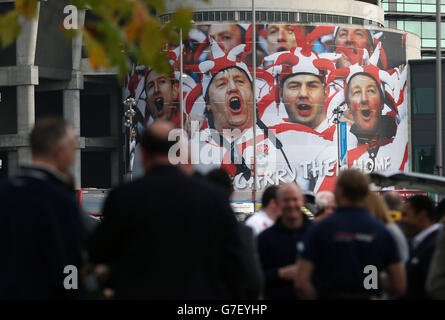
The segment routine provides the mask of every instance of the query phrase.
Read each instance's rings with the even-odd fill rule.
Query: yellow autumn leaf
[[[0,41],[3,47],[6,47],[14,43],[21,30],[21,26],[18,21],[18,15],[16,11],[11,11],[6,14],[1,16],[0,17]]]
[[[20,14],[28,18],[32,18],[36,16],[37,10],[37,0],[16,0],[16,11]]]
[[[135,1],[132,17],[130,22],[125,28],[126,39],[126,43],[130,43],[134,41],[141,36],[144,30],[144,26],[145,26],[149,18],[148,14],[147,9],[140,1]]]
[[[102,66],[106,68],[109,68],[109,62],[108,64],[107,54],[103,47],[96,41],[94,39],[85,29],[83,33],[85,38],[85,42],[88,54],[89,62],[92,68],[96,70]]]

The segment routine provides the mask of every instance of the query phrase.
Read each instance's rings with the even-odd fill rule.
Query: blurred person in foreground
[[[431,260],[441,231],[440,224],[435,223],[435,209],[433,201],[429,197],[422,195],[416,195],[407,199],[402,207],[402,223],[406,235],[409,239],[410,249],[410,257],[406,264],[407,276],[407,291],[403,298],[406,299],[427,299],[431,298],[426,290],[427,278]]]
[[[219,189],[204,181],[185,174],[179,166],[172,165],[169,160],[169,152],[176,141],[168,141],[168,136],[173,127],[169,122],[157,121],[144,131],[141,142],[143,152],[142,157],[146,175],[139,179],[111,190],[104,206],[102,223],[98,227],[89,242],[89,252],[92,263],[111,265],[111,279],[116,299],[243,299],[247,297],[245,281],[247,269],[236,220],[227,198]]]
[[[315,200],[315,204],[317,211],[314,218],[314,222],[318,222],[325,218],[334,212],[337,206],[335,198],[335,196],[332,192],[328,191],[320,191],[316,196]]]
[[[386,193],[383,195],[384,202],[385,201],[387,206],[390,211],[391,216],[394,222],[400,222],[402,216],[401,215],[401,209],[403,201],[402,200],[401,196],[395,191],[391,191]]]
[[[259,212],[255,213],[246,220],[246,225],[253,229],[255,235],[258,235],[267,228],[273,225],[281,213],[278,203],[278,191],[279,187],[275,185],[272,185],[267,187],[263,193],[262,198],[262,206]]]
[[[30,164],[19,168],[19,172],[0,184],[0,243],[3,261],[0,265],[0,299],[75,299],[81,297],[83,285],[74,279],[67,282],[75,289],[69,290],[64,286],[68,274],[64,274],[66,266],[74,266],[77,270],[79,279],[83,263],[81,255],[81,243],[83,235],[83,223],[80,210],[70,186],[70,168],[73,163],[77,142],[74,131],[64,120],[55,118],[46,118],[37,122],[30,135],[30,140],[32,159]]]
[[[393,221],[389,211],[384,200],[378,193],[374,192],[369,192],[369,193],[365,200],[365,207],[371,215],[386,226],[393,236],[396,242],[399,252],[401,258],[404,264],[406,263],[409,257],[409,249],[407,240],[403,232],[395,222]]]
[[[261,297],[263,289],[263,276],[256,244],[255,237],[253,230],[240,222],[237,224],[243,243],[243,251],[247,260],[247,265],[249,269],[246,275],[246,280],[248,287],[248,300],[255,300]],[[222,188],[226,193],[229,200],[234,190],[231,177],[224,169],[218,168],[210,171],[206,176],[207,180]]]
[[[443,223],[442,224],[442,230],[436,245],[436,247],[432,258],[427,280],[427,292],[432,298],[437,299],[445,300],[445,235]]]
[[[281,185],[278,194],[278,203],[282,213],[274,225],[260,233],[258,237],[258,248],[262,266],[265,277],[265,292],[264,296],[265,300],[291,300],[298,299],[293,285],[293,281],[296,273],[296,262],[298,258],[298,247],[302,247],[304,237],[308,228],[311,223],[310,219],[300,210],[304,202],[301,189],[294,183]]]
[[[312,225],[306,237],[303,251],[298,263],[295,284],[300,297],[304,299],[329,299],[362,300],[374,299],[382,294],[382,290],[391,294],[402,294],[405,289],[405,274],[403,264],[400,258],[395,241],[385,226],[370,215],[364,207],[364,201],[369,192],[369,178],[357,170],[349,169],[341,172],[337,181],[335,192],[338,207],[333,214],[319,222]],[[377,289],[365,289],[365,267],[370,265],[374,266],[379,275],[382,271],[387,271],[388,277],[383,281],[378,281]]]

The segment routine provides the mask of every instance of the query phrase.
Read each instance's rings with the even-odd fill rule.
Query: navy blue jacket
[[[342,298],[353,299],[359,299],[381,294],[381,290],[365,289],[364,284],[365,277],[369,274],[364,272],[366,266],[371,265],[376,267],[379,272],[383,271],[390,265],[401,261],[395,241],[386,227],[370,215],[365,209],[356,207],[340,207],[332,214],[321,221],[312,225],[307,234],[302,258],[311,261],[314,266],[313,282],[320,299],[338,299]]]
[[[261,262],[265,278],[265,291],[264,298],[267,300],[284,300],[297,299],[296,291],[293,282],[281,279],[278,275],[278,269],[282,267],[296,263],[298,256],[298,246],[303,244],[303,240],[306,232],[311,222],[304,213],[303,216],[303,223],[302,227],[296,230],[287,229],[282,223],[281,217],[278,219],[275,224],[261,232],[258,236],[258,248]]]
[[[411,253],[409,259],[406,263],[407,281],[407,290],[403,298],[406,299],[432,299],[427,293],[425,289],[430,264],[441,229],[439,229],[429,234]]]
[[[112,266],[111,282],[117,299],[238,299],[247,297],[247,289],[246,278],[247,266],[239,229],[226,194],[220,192],[221,190],[199,179],[185,175],[179,168],[171,165],[158,165],[150,170],[146,176],[112,190],[106,200],[103,212],[103,220],[93,234],[89,242],[89,250],[91,261],[95,263],[104,263]]]
[[[76,298],[80,296],[79,290],[66,290],[63,285],[65,277],[64,270],[65,266],[72,265],[78,268],[79,289],[81,285],[80,273],[82,264],[81,251],[82,226],[79,206],[76,202],[74,195],[57,177],[48,171],[37,167],[23,167],[20,173],[0,183],[0,251],[2,255],[2,261],[0,265],[0,299],[55,299]]]

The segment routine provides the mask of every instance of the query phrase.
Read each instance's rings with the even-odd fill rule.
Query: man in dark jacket
[[[77,140],[73,131],[64,120],[49,118],[38,121],[30,136],[32,159],[31,165],[21,167],[18,173],[0,184],[0,249],[2,253],[2,262],[0,266],[0,299],[57,299],[76,298],[80,296],[80,269],[82,265],[81,252],[82,225],[80,210],[73,194],[67,187],[70,167],[74,160]]]
[[[304,203],[303,196],[300,188],[294,183],[281,186],[278,193],[278,203],[282,212],[281,216],[274,225],[260,233],[258,237],[258,247],[263,270],[265,277],[265,293],[264,298],[267,300],[291,300],[297,298],[296,292],[293,285],[293,281],[296,273],[296,264],[298,256],[298,247],[302,245],[304,237],[310,223],[309,219],[300,209]]]
[[[250,300],[255,300],[262,296],[263,288],[263,276],[253,229],[247,226],[243,223],[239,222],[237,225],[242,240],[244,253],[248,267],[248,271],[246,275],[246,281],[248,294],[247,298]],[[222,192],[225,191],[229,200],[233,192],[233,185],[229,174],[224,169],[218,168],[210,171],[206,176],[207,180],[223,188]]]
[[[402,225],[407,236],[410,237],[410,257],[406,264],[407,276],[407,291],[403,298],[408,299],[428,299],[430,298],[426,291],[426,283],[430,264],[440,233],[441,229],[439,224],[435,223],[435,214],[434,205],[432,201],[429,197],[421,195],[417,195],[408,198],[402,207]]]
[[[146,175],[142,178],[121,186],[111,191],[104,206],[102,223],[98,227],[89,242],[90,259],[95,263],[111,265],[111,279],[116,299],[233,299],[246,297],[244,281],[246,265],[244,261],[240,236],[236,227],[237,223],[226,197],[218,193],[217,189],[205,182],[187,175],[177,166],[170,165],[169,152],[176,141],[168,141],[168,135],[173,128],[171,124],[159,121],[149,127],[143,134],[141,142],[143,161]]]

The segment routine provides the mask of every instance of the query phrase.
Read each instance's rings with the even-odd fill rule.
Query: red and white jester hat
[[[238,45],[226,53],[215,40],[211,40],[211,47],[213,59],[202,62],[198,65],[186,65],[184,69],[195,72],[201,75],[202,80],[199,84],[195,86],[186,99],[186,112],[190,113],[194,107],[194,105],[198,100],[201,95],[205,95],[214,76],[221,71],[232,67],[237,68],[245,72],[250,81],[253,81],[251,73],[247,65],[236,57],[245,52],[245,44]]]
[[[383,32],[374,32],[373,30],[367,29],[363,29],[366,30],[372,41],[372,44],[374,48],[374,51],[377,50],[379,51],[379,56],[381,59],[383,68],[386,69],[387,67],[387,57],[385,52],[381,44],[381,43],[380,39],[383,34]],[[321,26],[323,27],[318,27],[315,29],[320,28],[324,28],[324,30],[330,30],[330,32],[324,32],[324,33],[320,38],[320,42],[324,44],[329,41],[334,41],[340,28],[341,27],[335,26],[331,26],[327,27],[325,26]]]
[[[403,87],[402,83],[404,82],[406,72],[401,72],[397,69],[392,69],[387,71],[383,70],[372,64],[365,66],[361,66],[356,64],[349,67],[336,69],[336,70],[329,74],[327,82],[332,82],[337,79],[343,79],[344,83],[343,90],[339,92],[342,97],[342,102],[344,102],[347,93],[348,85],[354,76],[362,74],[366,74],[372,77],[377,82],[379,89],[383,96],[385,102],[389,102],[388,107],[395,113],[397,121],[399,120],[398,113],[396,107],[399,103],[399,98]]]
[[[334,70],[335,68],[334,62],[340,58],[342,54],[330,53],[317,54],[312,48],[314,41],[325,33],[330,32],[330,28],[320,27],[315,29],[305,37],[295,26],[294,31],[297,43],[297,47],[293,48],[289,51],[279,52],[275,53],[264,58],[264,60],[272,63],[273,64],[265,68],[269,72],[278,78],[279,82],[291,74],[308,73],[323,77],[322,81],[324,82],[326,74]]]

